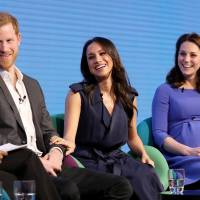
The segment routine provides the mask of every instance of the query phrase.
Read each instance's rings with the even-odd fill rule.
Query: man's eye
[[[194,54],[191,54],[191,57],[196,57],[198,55]]]
[[[12,39],[8,39],[7,42],[12,42],[13,40]]]

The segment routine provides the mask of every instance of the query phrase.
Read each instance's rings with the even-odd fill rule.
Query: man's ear
[[[18,46],[20,46],[22,38],[21,33],[18,33],[18,37],[17,35],[18,39]]]

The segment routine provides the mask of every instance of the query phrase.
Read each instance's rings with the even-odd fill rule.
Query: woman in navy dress
[[[191,34],[184,34],[177,40],[175,58],[175,64],[167,76],[166,83],[162,84],[156,91],[153,101],[152,112],[152,121],[154,141],[158,145],[168,161],[170,168],[184,168],[186,177],[185,180],[186,189],[200,189],[200,135],[200,36],[195,33]]]
[[[78,158],[85,167],[92,169],[124,176],[129,180],[132,185],[134,193],[134,199],[147,200],[156,200],[160,198],[159,192],[163,189],[153,168],[154,164],[145,151],[144,147],[137,133],[136,126],[136,101],[137,91],[131,87],[127,78],[126,73],[114,44],[106,38],[96,37],[86,42],[83,50],[81,62],[81,71],[84,78],[83,82],[72,84],[70,87],[71,90],[66,99],[65,124],[64,137],[65,143],[68,148],[67,154],[74,152],[75,157]],[[137,161],[119,149],[126,142],[137,155],[141,157],[141,161]]]

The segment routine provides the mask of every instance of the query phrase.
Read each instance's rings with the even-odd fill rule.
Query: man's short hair
[[[11,23],[14,29],[16,34],[20,33],[19,32],[19,27],[18,22],[16,18],[10,14],[5,12],[0,12],[0,27],[7,24]]]

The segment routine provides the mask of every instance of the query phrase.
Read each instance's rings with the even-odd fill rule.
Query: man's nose
[[[8,49],[8,44],[5,42],[0,42],[0,51],[2,52],[6,52]]]

